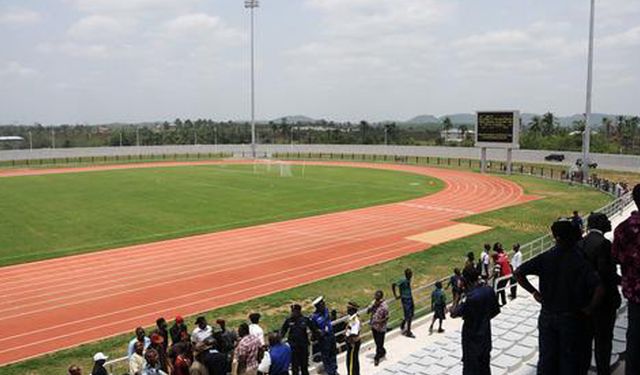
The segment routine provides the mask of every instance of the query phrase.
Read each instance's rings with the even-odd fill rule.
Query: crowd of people
[[[511,299],[517,298],[518,285],[530,293],[541,305],[539,320],[539,353],[538,374],[567,374],[586,375],[590,367],[593,347],[595,342],[595,361],[598,375],[609,375],[614,325],[621,299],[618,289],[620,285],[628,303],[626,375],[640,375],[640,230],[640,214],[637,210],[615,230],[613,243],[603,236],[613,228],[606,214],[591,213],[585,222],[576,210],[571,217],[560,219],[550,227],[556,244],[553,248],[523,263],[519,244],[513,244],[510,256],[501,243],[485,244],[476,261],[475,252],[469,252],[463,268],[456,268],[446,284],[437,281],[431,295],[432,319],[428,332],[433,333],[437,321],[437,333],[444,333],[443,324],[448,311],[451,318],[462,317],[462,361],[465,375],[490,375],[491,346],[491,321],[507,302],[507,290]],[[261,314],[253,313],[234,330],[228,328],[224,319],[216,320],[216,329],[210,325],[204,316],[197,317],[194,328],[189,329],[181,316],[177,316],[170,327],[165,318],[159,318],[150,335],[140,326],[127,346],[129,375],[258,375],[309,374],[309,359],[320,361],[326,375],[337,375],[337,356],[342,347],[346,349],[345,361],[348,375],[360,375],[359,356],[362,326],[359,314],[360,306],[354,302],[348,302],[345,319],[337,319],[337,312],[328,308],[322,296],[312,302],[314,312],[306,317],[300,304],[294,304],[279,330],[266,333],[260,322]],[[386,357],[385,340],[390,316],[388,303],[379,289],[365,310],[375,345],[374,366]],[[412,288],[413,271],[406,268],[403,278],[391,284],[392,294],[402,307],[401,333],[406,337],[415,338],[412,326],[415,310]],[[105,366],[108,356],[103,353],[95,353],[91,375],[108,375]],[[640,208],[640,184],[632,192],[635,203]],[[73,365],[68,368],[69,375],[82,375],[80,367]],[[538,277],[537,287],[527,277],[533,275]],[[446,296],[449,288],[452,296],[450,307]],[[622,275],[618,274],[617,265],[621,265]]]

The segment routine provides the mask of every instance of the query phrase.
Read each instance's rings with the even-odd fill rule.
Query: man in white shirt
[[[150,338],[146,336],[145,330],[141,327],[137,327],[135,331],[135,333],[136,337],[131,340],[130,341],[128,345],[128,350],[127,354],[129,359],[135,352],[135,345],[137,342],[141,342],[144,344],[144,348],[142,349],[146,350],[147,348],[151,343]]]
[[[491,245],[489,244],[485,244],[480,256],[481,268],[481,276],[485,281],[489,279],[490,274],[489,273],[490,257],[489,253],[491,249]]]
[[[212,336],[212,328],[208,325],[206,320],[204,316],[201,316],[196,319],[196,328],[192,332],[191,337],[191,341],[195,344],[203,342],[207,339]]]
[[[257,313],[253,313],[249,315],[249,319],[251,323],[249,326],[249,333],[250,335],[255,336],[259,339],[261,346],[265,345],[264,331],[260,325],[259,326],[260,317],[261,319],[261,314]]]
[[[359,353],[361,342],[360,337],[361,323],[358,316],[358,312],[359,306],[354,302],[349,302],[347,306],[347,313],[349,316],[345,333],[347,348],[346,362],[348,375],[360,375],[359,358]]]
[[[141,342],[136,342],[133,355],[129,359],[129,375],[140,375],[145,367],[146,365],[146,361],[143,355],[144,349],[144,344]]]
[[[513,245],[513,254],[511,258],[511,262],[512,272],[518,269],[522,263],[522,254],[520,251],[520,245],[521,244],[517,243]],[[515,299],[517,294],[517,283],[515,277],[512,277],[510,281],[511,288],[510,295],[511,299]]]

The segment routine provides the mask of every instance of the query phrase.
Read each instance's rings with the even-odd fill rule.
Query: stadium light
[[[245,8],[250,9],[251,25],[251,144],[252,156],[255,160],[256,156],[256,139],[255,116],[255,75],[254,56],[255,58],[254,49],[255,44],[254,37],[254,10],[260,6],[258,0],[245,0],[244,4]]]
[[[582,167],[583,171],[583,181],[587,180],[589,176],[590,152],[590,141],[592,109],[592,92],[593,70],[594,29],[595,17],[595,0],[591,0],[590,19],[589,32],[588,53],[587,81],[586,96],[585,127],[583,135],[583,163]]]

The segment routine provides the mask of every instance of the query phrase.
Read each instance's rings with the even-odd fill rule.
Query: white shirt
[[[128,357],[131,358],[131,357],[135,352],[135,345],[138,340],[135,336],[129,343],[128,348]],[[151,343],[150,338],[146,336],[145,335],[144,342],[144,351],[148,348]]]
[[[513,270],[516,270],[522,263],[522,254],[519,250],[518,252],[514,252],[511,259],[511,263]]]
[[[262,328],[257,324],[250,324],[249,327],[249,333],[253,336],[257,336],[260,341],[260,345],[265,345],[264,336],[264,332]]]
[[[263,358],[259,365],[257,370],[262,373],[268,373],[270,369],[271,363],[270,354],[267,350],[264,354]]]
[[[490,261],[490,258],[488,252],[484,251],[481,254],[481,259],[484,265],[489,265]]]
[[[145,358],[141,355],[135,353],[130,357],[129,362],[129,373],[132,375],[139,375],[146,366],[146,362]]]
[[[353,314],[355,315],[350,316],[348,320],[347,327],[345,333],[347,337],[354,335],[359,335],[360,333],[361,327],[361,323],[359,319],[357,314]]]
[[[199,343],[202,342],[208,338],[212,336],[212,330],[211,326],[207,325],[204,330],[199,327],[196,327],[192,332],[191,337],[191,341],[195,343]]]

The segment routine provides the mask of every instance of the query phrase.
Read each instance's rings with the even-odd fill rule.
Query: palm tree
[[[461,137],[463,141],[466,140],[466,136],[468,132],[468,126],[466,125],[460,125],[459,128],[460,134],[461,132]]]
[[[540,133],[542,130],[542,122],[540,117],[536,115],[531,120],[528,125],[529,127],[529,131],[530,131],[534,133]]]
[[[546,136],[552,135],[555,133],[557,126],[557,122],[553,113],[549,112],[548,112],[543,115],[541,122],[542,128],[542,134]]]
[[[607,117],[606,117],[602,119],[602,127],[604,131],[605,135],[605,139],[608,141],[610,138],[612,134],[612,130],[613,124],[612,120]]]

